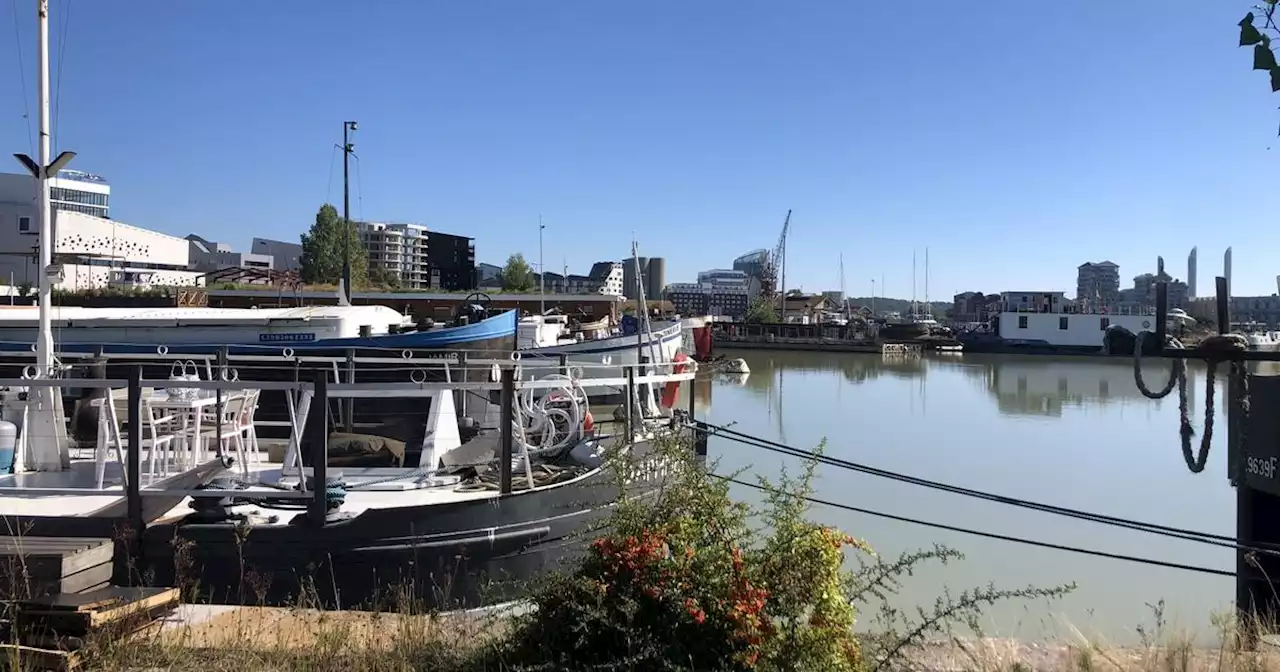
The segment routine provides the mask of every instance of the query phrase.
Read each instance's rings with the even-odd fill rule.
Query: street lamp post
[[[545,228],[541,212],[539,215],[539,274],[540,296],[540,314],[545,315],[546,311],[545,306],[545,268],[543,256],[543,232]]]
[[[354,147],[349,138],[349,132],[357,131],[357,121],[343,121],[343,218],[342,242],[343,258],[343,288],[349,304],[352,295],[351,274],[351,255],[350,246],[352,235],[352,226],[349,209],[349,158],[353,152]]]

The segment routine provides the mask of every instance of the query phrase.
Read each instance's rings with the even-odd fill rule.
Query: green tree
[[[777,322],[777,314],[773,303],[767,299],[762,297],[758,297],[750,305],[744,316],[744,321],[748,323],[773,323]]]
[[[300,237],[303,250],[301,260],[303,281],[312,284],[337,284],[343,277],[343,254],[344,244],[350,251],[350,258],[352,285],[356,287],[365,285],[367,280],[367,256],[354,225],[349,222],[345,223],[331,204],[324,204],[317,213],[310,231]]]
[[[520,252],[510,255],[499,276],[501,286],[504,291],[524,292],[534,288],[534,277],[529,265]]]
[[[383,287],[390,290],[397,290],[402,288],[402,281],[399,274],[380,267],[375,267],[368,270],[368,280],[371,285]]]

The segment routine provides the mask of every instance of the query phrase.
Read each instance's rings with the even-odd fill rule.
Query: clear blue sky
[[[478,259],[498,263],[518,250],[537,263],[537,213],[545,214],[547,267],[584,272],[591,261],[625,256],[634,231],[644,254],[668,258],[668,281],[686,280],[753,248],[774,246],[785,211],[794,209],[787,284],[810,290],[837,288],[840,253],[850,294],[867,294],[883,274],[889,296],[910,296],[912,248],[931,247],[930,298],[949,298],[956,290],[1062,289],[1072,293],[1078,263],[1111,258],[1126,278],[1154,268],[1157,253],[1180,278],[1190,246],[1199,245],[1201,293],[1208,292],[1226,246],[1234,245],[1234,294],[1275,293],[1277,236],[1270,197],[1280,179],[1279,101],[1237,40],[1235,24],[1252,3],[1224,0],[927,3],[746,0],[563,0],[180,2],[152,0],[52,0],[55,75],[62,70],[55,142],[80,153],[74,167],[103,174],[113,182],[113,217],[178,235],[194,232],[243,247],[256,235],[295,240],[325,200],[341,203],[340,162],[332,162],[344,119],[358,120],[359,181],[353,176],[353,217],[419,222],[476,238]],[[0,11],[0,119],[4,152],[30,151],[34,92],[34,0],[14,0],[22,50],[15,46],[13,9]]]

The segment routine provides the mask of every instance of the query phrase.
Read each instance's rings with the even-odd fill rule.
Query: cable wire
[[[63,70],[65,59],[67,39],[71,14],[72,0],[66,0],[64,10],[61,14],[60,21],[61,34],[58,47],[58,59],[56,75],[56,81],[54,85],[53,108],[53,114],[51,126],[53,145],[52,156],[57,156],[57,150],[60,113],[60,95],[63,78]]]
[[[1132,556],[1070,546],[987,532],[896,515],[848,505],[812,497],[802,497],[804,501],[847,511],[908,523],[987,538],[1018,543],[1044,548],[1093,556],[1220,576],[1235,577],[1236,573],[1231,571],[1165,561],[1137,556]],[[716,474],[710,475],[734,484],[753,488],[767,492],[774,492],[772,488]]]
[[[17,5],[17,0],[11,0],[14,25],[15,43],[17,51],[17,61],[20,79],[20,84],[23,107],[23,117],[26,121],[27,133],[29,140],[29,150],[32,156],[36,155],[34,133],[30,111],[30,104],[28,98],[28,92],[25,82],[25,66],[21,36],[19,16]]]
[[[1241,545],[1233,537],[1151,523],[999,495],[907,475],[795,448],[709,423],[701,423],[696,429],[747,445],[840,468],[885,478],[896,481],[1013,506],[1184,540],[1270,555],[1280,555],[1280,550],[1263,546]]]
[[[334,173],[336,162],[336,158],[339,147],[335,142],[331,156],[331,161],[330,165],[325,199],[324,203],[328,204],[331,203],[332,188],[334,179]]]

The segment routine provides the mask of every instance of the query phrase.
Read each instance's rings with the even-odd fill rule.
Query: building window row
[[[56,202],[52,202],[53,211],[65,211],[78,212],[84,214],[101,217],[105,217],[107,212],[106,207],[91,206],[79,204]]]
[[[71,189],[54,187],[50,191],[52,200],[70,203],[76,203],[106,207],[109,205],[108,200],[110,195],[99,193],[89,192]]]

